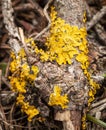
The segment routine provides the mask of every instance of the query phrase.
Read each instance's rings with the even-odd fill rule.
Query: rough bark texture
[[[58,120],[63,121],[64,130],[80,130],[81,124],[81,111],[82,111],[84,106],[87,104],[88,92],[88,88],[89,88],[85,77],[79,63],[75,60],[73,60],[73,64],[71,65],[64,65],[58,66],[56,63],[46,62],[44,64],[40,63],[35,64],[38,65],[40,67],[41,73],[40,73],[38,78],[35,81],[35,86],[39,88],[39,89],[42,94],[43,99],[46,99],[47,103],[49,95],[53,90],[54,85],[58,85],[62,88],[63,92],[68,94],[70,101],[68,109],[70,110],[69,115],[70,113],[70,118],[66,119],[62,115],[67,115],[66,113],[64,114],[64,111],[59,114],[60,118],[58,117],[57,119],[57,115],[59,110],[57,107],[55,110],[56,115],[55,113],[56,118],[54,119]],[[84,23],[82,22],[83,18],[84,10],[85,12],[83,0],[62,0],[60,1],[55,1],[54,4],[58,12],[58,16],[59,16],[65,20],[66,22],[72,24],[70,25],[75,25],[79,27],[84,27]],[[47,94],[48,92],[48,96]],[[46,93],[46,97],[45,95]]]
[[[72,24],[70,25],[75,25],[79,27],[79,28],[84,26],[84,23],[82,22],[83,18],[83,16],[85,9],[85,5],[83,0],[69,0],[65,1],[67,0],[62,0],[60,1],[56,0],[54,6],[55,4],[56,9],[57,7],[58,15],[62,18],[66,21],[66,22]]]
[[[15,51],[13,52],[18,53],[21,47],[20,48],[19,41],[16,40],[17,37],[20,41],[20,37],[18,33],[18,28],[15,26],[13,16],[12,17],[13,10],[11,2],[11,0],[8,1],[8,2],[4,0],[2,0],[2,8],[3,12],[2,10],[3,16],[7,16],[8,17],[4,17],[4,21],[6,29],[9,31],[9,35],[14,38],[11,39],[10,37],[10,43],[9,41],[11,48]]]
[[[81,124],[81,113],[83,109],[87,103],[88,93],[89,88],[87,80],[84,74],[83,73],[83,69],[82,71],[81,66],[74,58],[73,60],[73,64],[71,65],[63,65],[59,66],[56,62],[49,62],[51,61],[45,62],[43,63],[39,61],[35,63],[39,68],[40,71],[38,76],[35,80],[35,87],[40,91],[40,95],[43,100],[45,100],[46,103],[48,103],[49,97],[50,95],[53,91],[54,86],[57,85],[61,87],[63,92],[63,93],[67,94],[69,99],[68,110],[66,110],[62,111],[60,108],[56,107],[54,107],[55,112],[54,115],[55,119],[63,122],[64,130],[80,130]],[[62,0],[60,1],[56,0],[54,3],[55,6],[57,11],[58,11],[58,15],[68,23],[72,25],[75,25],[79,27],[79,28],[84,27],[84,23],[81,21],[83,20],[84,8],[83,0]],[[11,35],[15,38],[14,31],[16,29],[13,24],[13,27],[12,34],[9,30],[9,28],[7,28]],[[10,42],[11,47],[15,48],[13,43]],[[2,3],[6,3],[4,2],[6,1],[2,0]],[[5,19],[3,20],[8,22],[8,20]],[[9,19],[12,20],[12,24],[13,23],[13,19]],[[5,16],[6,16],[6,14],[2,14]],[[47,111],[48,111],[48,109],[44,110]],[[60,114],[57,113],[60,112]],[[11,16],[11,11],[10,14]],[[47,115],[49,114],[48,112]]]

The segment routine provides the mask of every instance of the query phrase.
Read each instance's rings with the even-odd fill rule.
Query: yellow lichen
[[[53,105],[60,106],[62,107],[62,109],[69,107],[67,105],[69,101],[68,102],[68,98],[66,94],[62,95],[61,94],[61,88],[58,86],[54,86],[54,91],[55,92],[51,93],[49,100],[49,103],[47,103],[51,106],[55,106]]]
[[[21,111],[26,113],[28,116],[28,121],[31,121],[34,116],[40,113],[39,112],[35,107],[36,106],[29,105],[29,103],[24,101],[24,97],[25,98],[22,94],[18,94],[20,95],[17,97],[17,104],[21,106]]]
[[[31,67],[28,65],[26,55],[24,49],[21,49],[18,55],[19,56],[15,56],[15,55],[12,51],[11,55],[12,61],[10,65],[10,70],[12,74],[10,77],[9,76],[12,91],[17,92],[18,92],[19,96],[18,94],[17,100],[17,104],[21,106],[21,110],[27,114],[28,116],[28,120],[31,121],[34,116],[38,114],[39,114],[39,112],[35,107],[31,105],[27,102],[23,99],[25,99],[24,95],[26,92],[26,88],[27,84],[33,85],[33,83],[39,71],[37,66],[31,66]]]
[[[87,18],[86,20],[87,16],[86,18],[86,12],[85,10],[83,17],[83,22],[86,23]]]
[[[45,44],[47,46],[47,50],[45,51],[42,49],[39,50],[36,45],[35,52],[38,54],[40,54],[40,57],[42,61],[46,61],[48,60],[52,61],[56,61],[59,65],[69,63],[67,64],[71,64],[72,62],[72,57],[73,59],[75,55],[76,56],[82,51],[86,54],[88,51],[87,45],[86,47],[87,41],[85,40],[86,34],[87,36],[86,29],[84,28],[79,29],[77,26],[71,26],[68,24],[62,19],[58,17],[56,12],[53,7],[52,9],[51,12],[51,25],[50,34]],[[82,58],[85,58],[85,56],[84,54]]]
[[[59,65],[69,63],[67,64],[72,64],[73,58],[77,60],[81,65],[81,67],[88,81],[90,86],[91,86],[90,90],[88,94],[89,94],[88,105],[89,106],[94,99],[94,95],[96,94],[96,91],[99,87],[99,85],[95,82],[92,80],[91,75],[89,71],[89,67],[88,52],[87,39],[86,41],[87,32],[85,27],[79,29],[77,26],[72,26],[66,23],[65,20],[64,20],[59,17],[57,17],[57,13],[54,8],[55,7],[52,7],[50,16],[51,18],[51,23],[50,34],[45,44],[47,46],[47,50],[45,51],[42,49],[38,49],[38,48],[35,43],[35,52],[38,54],[40,54],[40,57],[42,61],[56,61]],[[84,12],[84,16],[83,21],[84,23],[86,19],[86,12]]]
[[[48,61],[56,61],[59,65],[64,64],[71,64],[73,63],[73,59],[76,59],[81,65],[83,72],[87,79],[89,84],[91,87],[88,94],[89,96],[88,103],[88,107],[94,99],[94,95],[96,94],[96,91],[99,87],[99,85],[95,82],[92,80],[91,75],[89,71],[89,67],[88,52],[87,39],[86,41],[87,32],[85,27],[81,28],[79,28],[76,26],[72,26],[64,21],[62,18],[58,17],[54,7],[53,8],[52,6],[50,15],[51,19],[51,24],[50,33],[45,44],[47,48],[46,50],[40,49],[37,47],[36,43],[34,43],[33,39],[28,39],[27,41],[29,42],[30,40],[32,48],[35,48],[35,53],[40,55],[40,58],[43,62]],[[83,20],[81,21],[85,22],[86,20],[86,12],[84,12]]]
[[[37,45],[34,41],[33,39],[27,39],[24,41],[28,44],[27,45],[31,44],[29,50],[31,50],[31,52],[34,52],[39,55],[42,62],[49,61],[54,61],[58,63],[59,65],[66,64],[72,64],[74,59],[78,62],[79,62],[83,71],[84,75],[85,75],[88,82],[91,87],[88,94],[89,96],[88,103],[88,107],[94,99],[94,97],[99,86],[97,83],[92,80],[89,70],[88,50],[88,49],[86,37],[87,36],[87,32],[85,27],[81,28],[79,28],[76,26],[72,26],[59,17],[58,18],[57,13],[53,7],[50,14],[51,20],[50,34],[47,38],[45,45],[47,48],[46,50],[40,49],[39,49]],[[12,90],[17,91],[21,94],[22,94],[26,92],[26,85],[29,81],[31,84],[36,77],[38,72],[38,68],[34,66],[30,67],[27,63],[26,56],[24,50],[23,51],[22,49],[17,57],[12,53],[11,58],[12,56],[13,60],[10,65],[10,69],[13,74],[10,78],[10,82],[12,87]],[[49,105],[53,106],[54,105],[58,105],[62,107],[63,109],[68,107],[67,105],[69,101],[67,95],[61,95],[61,89],[58,85],[54,87],[54,91],[50,96],[49,101]],[[30,110],[34,110],[37,115],[39,112],[31,106],[32,107],[29,107],[29,103],[25,102],[21,104],[22,100],[21,98],[19,102],[17,98],[18,104],[22,105],[21,106],[23,111],[29,116],[29,121],[35,114],[30,111]],[[85,14],[84,13],[84,17],[83,22],[85,22]],[[33,114],[28,114],[31,113]]]
[[[82,121],[82,130],[85,130],[86,128],[86,114],[84,114],[81,121]]]

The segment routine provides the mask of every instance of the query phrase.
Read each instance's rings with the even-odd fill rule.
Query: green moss
[[[4,76],[6,72],[7,63],[3,62],[0,63],[0,68],[2,71],[2,75]]]

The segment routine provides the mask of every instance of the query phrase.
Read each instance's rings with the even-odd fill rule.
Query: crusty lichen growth
[[[85,113],[82,117],[81,122],[82,120],[82,130],[86,130],[86,115]]]
[[[49,103],[47,103],[51,106],[55,106],[55,105],[59,106],[57,105],[61,106],[62,109],[66,108],[69,106],[67,105],[69,101],[67,95],[68,94],[61,95],[61,88],[58,86],[54,86],[54,91],[55,92],[51,93],[49,100]]]
[[[85,27],[79,29],[78,26],[72,26],[64,21],[62,18],[58,17],[54,7],[52,7],[50,16],[51,18],[51,23],[50,34],[47,38],[47,40],[45,44],[47,48],[46,50],[40,49],[37,47],[36,43],[34,43],[33,39],[28,39],[28,42],[32,42],[30,46],[32,50],[35,50],[35,53],[39,55],[42,62],[49,61],[56,61],[59,65],[66,64],[70,64],[70,66],[73,62],[73,59],[76,59],[80,64],[85,76],[86,76],[87,79],[89,84],[91,87],[88,94],[89,96],[88,102],[88,106],[90,106],[91,103],[94,99],[97,89],[99,89],[99,85],[91,78],[91,75],[89,71],[89,66],[88,53],[88,49],[86,35],[87,37],[87,32]],[[86,19],[86,11],[84,14],[84,17],[82,21],[83,22],[85,23]]]
[[[21,111],[24,112],[28,115],[28,121],[32,121],[32,119],[34,116],[39,114],[39,112],[35,107],[35,106],[30,105],[29,102],[25,102],[24,99],[25,99],[24,95],[20,93],[17,98],[17,105],[21,105]]]
[[[40,54],[40,59],[43,61],[56,61],[59,65],[64,64],[71,64],[73,63],[73,59],[76,59],[81,65],[81,67],[91,87],[88,94],[89,96],[88,102],[88,106],[90,106],[91,103],[94,99],[94,95],[96,94],[96,90],[100,87],[99,86],[96,82],[94,82],[89,71],[89,67],[88,52],[87,39],[86,41],[87,32],[85,27],[79,29],[77,26],[71,26],[71,25],[67,23],[61,18],[57,16],[57,12],[55,11],[54,7],[52,7],[50,16],[51,18],[51,23],[50,34],[48,38],[47,37],[47,42],[44,44],[47,46],[47,50],[45,51],[42,49],[38,49],[38,48],[35,43],[35,45],[34,44],[33,40],[32,42],[32,46],[35,46],[35,48],[35,52],[38,54]],[[82,21],[85,22],[86,20],[86,11],[84,14],[84,17]]]
[[[21,110],[27,114],[28,116],[28,120],[31,121],[34,116],[38,114],[39,114],[39,112],[35,107],[31,105],[27,102],[26,103],[24,95],[26,92],[26,88],[27,84],[33,85],[33,83],[39,71],[37,66],[31,66],[31,67],[28,65],[26,55],[24,49],[21,49],[18,55],[19,56],[15,56],[15,55],[12,51],[11,55],[12,61],[10,65],[10,70],[12,74],[10,77],[9,76],[12,91],[17,92],[18,94],[17,100],[17,104],[21,106]]]
[[[84,52],[80,54],[83,59],[88,57],[84,54],[88,53],[88,49],[86,45],[87,43],[86,38],[85,40],[86,34],[86,29],[84,28],[79,29],[77,26],[70,26],[69,24],[65,23],[65,20],[64,20],[59,17],[57,17],[57,12],[52,7],[51,14],[51,25],[50,34],[48,38],[47,39],[46,43],[45,43],[47,47],[47,51],[43,51],[41,48],[40,50],[36,47],[35,49],[36,53],[41,55],[40,57],[42,61],[46,61],[48,60],[52,61],[56,61],[59,65],[69,63],[67,64],[71,64],[72,63],[72,59],[79,54],[81,53],[79,52]]]
[[[40,60],[43,62],[48,61],[53,61],[57,63],[59,65],[66,64],[70,64],[70,66],[73,62],[73,59],[80,63],[82,69],[85,76],[88,81],[89,85],[91,86],[88,95],[89,95],[88,104],[89,107],[91,103],[94,99],[94,97],[99,86],[96,82],[94,82],[89,71],[88,49],[86,37],[87,35],[86,29],[85,27],[81,28],[79,28],[76,26],[72,26],[59,17],[58,18],[57,13],[54,8],[55,7],[52,7],[50,16],[51,18],[51,24],[50,33],[45,44],[47,50],[39,49],[36,43],[34,43],[33,39],[27,39],[26,42],[28,46],[30,46],[29,50],[33,53],[35,52],[36,54],[40,56]],[[13,61],[11,62],[10,69],[13,74],[10,78],[10,81],[12,88],[13,91],[18,91],[22,98],[23,95],[26,91],[26,86],[27,82],[29,82],[33,83],[33,81],[36,77],[38,72],[38,68],[35,66],[30,67],[27,63],[26,56],[24,50],[21,50],[21,51],[18,56],[19,57],[15,57],[13,53],[12,55]],[[63,109],[67,107],[68,101],[69,103],[66,93],[65,95],[61,95],[61,91],[60,87],[56,86],[54,87],[54,91],[50,96],[49,101],[49,105],[58,105],[62,107]],[[29,120],[31,120],[34,116],[40,112],[37,109],[33,107],[29,107],[29,103],[26,102],[21,102],[21,98],[19,96],[17,99],[17,103],[21,105],[22,107],[22,111],[24,111],[29,116]],[[35,113],[29,114],[33,108],[34,112]],[[85,22],[85,18],[83,20],[83,22]],[[24,97],[23,96],[23,101],[24,101]],[[84,17],[85,17],[85,14],[84,13]],[[31,110],[29,113],[30,108]],[[31,43],[30,45],[28,44]],[[34,73],[29,73],[32,72]]]

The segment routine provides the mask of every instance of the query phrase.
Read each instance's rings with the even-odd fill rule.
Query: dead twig
[[[14,116],[12,116],[15,105],[15,103],[14,103],[11,108],[10,113],[10,119],[9,117],[10,121],[9,119],[10,123],[10,124],[14,125],[12,123],[12,117]]]
[[[33,39],[35,40],[43,34],[50,28],[51,22],[48,12],[49,11],[47,11],[50,6],[50,5],[53,1],[54,0],[49,0],[45,6],[43,11],[44,11],[45,16],[48,21],[48,25],[39,33],[38,32],[37,37],[36,35]]]
[[[39,13],[41,17],[45,17],[43,10],[36,1],[30,0],[28,0],[31,4],[33,8],[38,12],[36,13]]]
[[[18,21],[18,23],[22,25],[26,31],[30,33],[34,28],[34,26],[26,21],[22,20],[18,20],[20,19],[16,20]]]
[[[10,61],[10,57],[9,56],[9,61],[8,61],[5,74],[5,78],[7,79],[9,72]]]
[[[33,5],[32,7],[32,4],[28,3],[26,4],[25,4],[14,7],[14,10],[20,12],[18,11],[23,11],[28,10],[26,11],[30,10],[34,10],[35,9]]]
[[[20,28],[19,27],[19,31],[21,42],[23,46],[28,59],[29,64],[32,64],[36,62],[36,58],[31,56],[31,54],[28,49],[24,40],[24,33],[22,29]]]
[[[31,124],[32,123],[28,122],[28,126],[29,130],[31,130]]]
[[[99,106],[90,110],[90,113],[93,115],[95,115],[95,113],[103,110],[106,109],[106,103],[104,103]]]
[[[8,130],[7,124],[6,123],[7,123],[6,117],[4,112],[4,110],[1,104],[0,104],[0,122],[2,122],[5,123],[6,125],[3,126],[5,127],[5,130]],[[6,122],[6,123],[5,122]],[[2,129],[1,129],[2,130]]]
[[[99,22],[97,21],[100,21],[102,17],[106,14],[106,6],[103,6],[103,7],[100,11],[96,13],[90,21],[90,22],[87,23],[87,31],[88,31],[97,23]]]
[[[7,126],[8,126],[13,129],[14,127],[10,124],[1,118],[0,119],[1,123],[2,122]],[[6,130],[8,130],[7,128]]]
[[[94,28],[96,33],[99,37],[100,41],[102,45],[106,46],[106,32],[104,28],[101,26],[103,25],[97,24],[96,25]]]
[[[92,24],[92,27],[94,26],[94,29],[100,42],[101,42],[101,45],[106,45],[106,37],[105,34],[106,34],[105,30],[100,23],[97,23],[98,21],[95,21],[96,22],[96,24]],[[86,1],[85,1],[86,10],[87,10],[87,16],[89,19],[91,19],[90,21],[92,22],[93,21],[91,18],[92,17],[92,14]],[[91,27],[89,28],[89,26],[87,25],[87,31],[89,31],[91,29]],[[101,19],[98,16],[99,20]],[[106,8],[106,6],[104,6]],[[101,9],[102,10],[103,8]],[[99,13],[99,12],[98,12]],[[106,12],[105,12],[106,13]],[[103,17],[103,16],[102,17]],[[88,23],[89,24],[89,23]],[[95,25],[95,26],[94,25]]]
[[[12,7],[12,5],[11,0],[2,0],[2,5],[3,15],[4,21],[6,28],[9,32],[10,37],[11,35],[9,42],[11,48],[14,52],[16,56],[17,56],[21,48],[23,47],[27,56],[29,64],[30,64],[34,61],[35,63],[36,59],[35,57],[33,58],[28,50],[28,49],[25,43],[24,39],[24,35],[22,30],[20,27],[19,29],[15,26],[14,21],[13,15],[12,15],[14,11]]]
[[[105,103],[106,103],[106,99],[102,99],[104,100],[101,100],[98,102],[92,104],[91,107],[93,108]]]
[[[10,90],[11,87],[9,83],[3,75],[2,77],[2,81]]]
[[[4,44],[5,45],[1,45],[0,48],[1,49],[11,49],[9,46]]]
[[[12,6],[15,6],[21,2],[21,0],[15,0],[12,2]]]
[[[1,101],[3,105],[7,105],[12,103],[12,102],[16,100],[17,94],[18,93],[12,92],[8,92],[10,93],[5,94],[7,93],[1,94]]]

